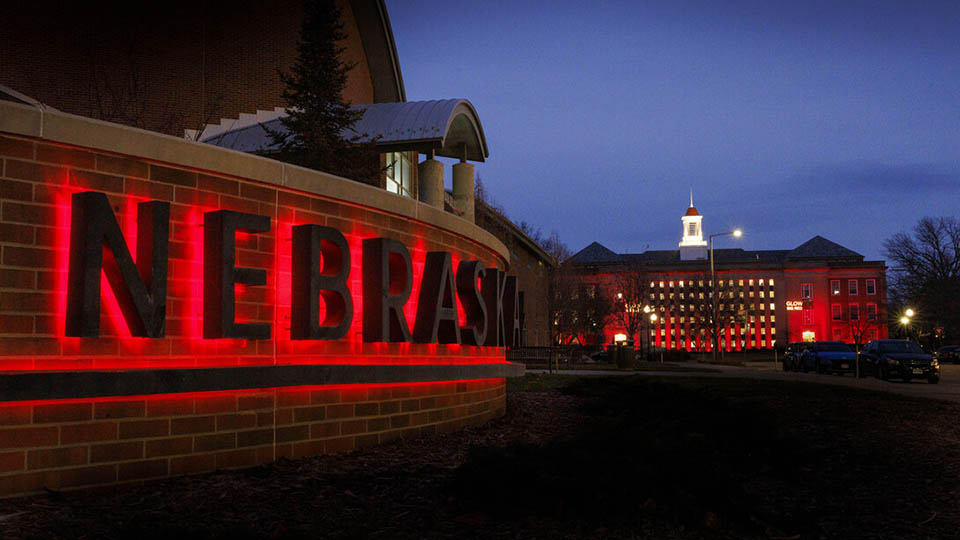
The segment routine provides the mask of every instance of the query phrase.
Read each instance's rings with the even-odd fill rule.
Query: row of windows
[[[682,300],[685,299],[708,299],[713,297],[710,292],[705,293],[701,292],[697,293],[675,293],[661,293],[659,293],[659,300],[672,299],[677,297]],[[718,298],[759,298],[767,298],[766,291],[760,291],[756,292],[750,291],[745,295],[743,291],[736,293],[732,291],[728,292],[722,291],[718,293]],[[656,300],[658,295],[654,293],[649,294],[650,300]],[[770,290],[768,298],[773,299],[775,296],[774,291]]]
[[[833,321],[843,321],[843,310],[841,304],[831,304],[831,315]],[[849,321],[856,321],[860,320],[860,308],[859,304],[849,304],[848,309]],[[866,304],[866,312],[867,320],[874,321],[877,319],[877,304]]]
[[[703,323],[706,322],[706,317],[702,316],[698,317],[694,316],[687,317],[681,316],[679,317],[669,316],[669,324],[674,324],[677,322],[681,323],[689,322],[694,323],[699,322]],[[760,315],[758,320],[762,323],[764,323],[768,320],[766,315]],[[754,315],[750,315],[749,320],[751,324],[757,322],[757,317]],[[667,317],[661,317],[661,318],[657,320],[667,325]],[[768,316],[771,323],[775,323],[775,315]]]
[[[811,299],[813,295],[813,283],[801,283],[801,299]],[[848,295],[855,296],[859,294],[858,280],[854,279],[847,280],[847,291]],[[876,295],[876,279],[865,279],[865,295]],[[841,280],[830,280],[830,289],[832,297],[841,295]]]
[[[861,343],[865,343],[878,338],[879,331],[873,327],[865,330],[861,339]],[[844,339],[845,330],[841,327],[836,327],[832,329],[832,335],[833,339],[839,341]]]
[[[756,334],[755,330],[745,327],[741,327],[741,334],[752,335]],[[689,332],[691,336],[699,334],[704,335],[709,333],[704,329],[700,329],[699,331],[695,330]],[[678,329],[670,329],[669,334],[670,336],[674,336],[678,335]],[[666,329],[661,329],[659,332],[662,338],[668,335]],[[767,335],[766,328],[762,327],[760,329],[760,334],[763,336]],[[679,331],[679,335],[684,336],[687,334],[682,327]],[[772,336],[776,334],[776,328],[771,328],[769,333]],[[653,329],[650,333],[651,337],[655,337],[657,332]]]
[[[669,287],[672,288],[676,285],[681,288],[688,287],[704,287],[706,282],[707,287],[713,287],[712,280],[697,280],[696,282],[692,280],[680,280],[676,281],[659,281],[659,288]],[[765,279],[761,278],[756,280],[752,279],[740,279],[736,281],[737,285],[743,287],[745,283],[752,288],[756,284],[759,286],[767,285],[773,288],[774,284],[774,278]],[[735,286],[735,280],[731,280],[725,281],[721,279],[717,282],[719,287],[723,287],[725,284],[730,287]],[[651,281],[650,288],[656,288],[657,282]]]

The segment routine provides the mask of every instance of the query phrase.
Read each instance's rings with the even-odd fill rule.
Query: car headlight
[[[930,366],[935,368],[938,367],[939,367],[939,363],[937,359],[933,359],[930,364]]]

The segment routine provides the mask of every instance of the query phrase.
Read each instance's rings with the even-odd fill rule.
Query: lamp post
[[[655,313],[650,313],[649,317],[650,325],[651,329],[656,322],[658,318],[657,314]],[[651,347],[652,343],[650,340],[649,334],[647,337],[648,341],[648,360],[649,358],[649,350]]]
[[[741,229],[736,229],[731,231],[709,235],[709,247],[710,269],[712,296],[712,319],[713,327],[711,328],[712,348],[712,355],[715,363],[717,359],[718,335],[718,324],[717,317],[718,313],[717,294],[717,286],[715,274],[713,239],[716,237],[731,235],[739,239],[742,235]]]
[[[898,320],[901,324],[902,328],[902,332],[905,338],[909,339],[909,326],[911,321],[915,314],[915,310],[908,308],[904,311],[904,315]]]

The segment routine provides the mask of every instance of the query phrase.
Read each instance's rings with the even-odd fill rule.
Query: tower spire
[[[690,189],[690,207],[694,207],[693,201],[692,190],[692,186]]]

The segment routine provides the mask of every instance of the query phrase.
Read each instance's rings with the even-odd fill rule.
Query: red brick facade
[[[0,135],[0,370],[6,374],[58,370],[118,370],[296,365],[373,364],[490,365],[504,362],[503,348],[409,343],[365,343],[361,338],[360,271],[351,272],[349,283],[356,308],[349,334],[340,341],[295,341],[290,339],[290,241],[292,225],[310,223],[337,228],[347,239],[354,261],[359,260],[362,239],[384,235],[408,246],[416,276],[421,275],[426,251],[449,251],[456,260],[480,259],[486,267],[505,267],[504,255],[489,245],[447,229],[386,210],[235,176],[23,136]],[[277,458],[346,451],[396,438],[450,430],[484,422],[505,412],[503,377],[435,382],[264,388],[182,394],[20,402],[0,401],[0,496],[92,485],[118,483],[269,462]],[[100,338],[64,338],[64,314],[71,194],[88,190],[106,193],[127,241],[136,237],[136,204],[150,199],[171,203],[166,336],[160,339],[131,338],[105,280]],[[237,265],[266,270],[268,285],[238,288],[236,320],[271,324],[272,340],[201,339],[202,212],[221,209],[270,216],[270,232],[237,236]],[[404,311],[412,327],[420,280],[414,279],[414,289]],[[372,189],[342,180],[351,189]],[[202,151],[230,155],[227,151],[211,148]]]

